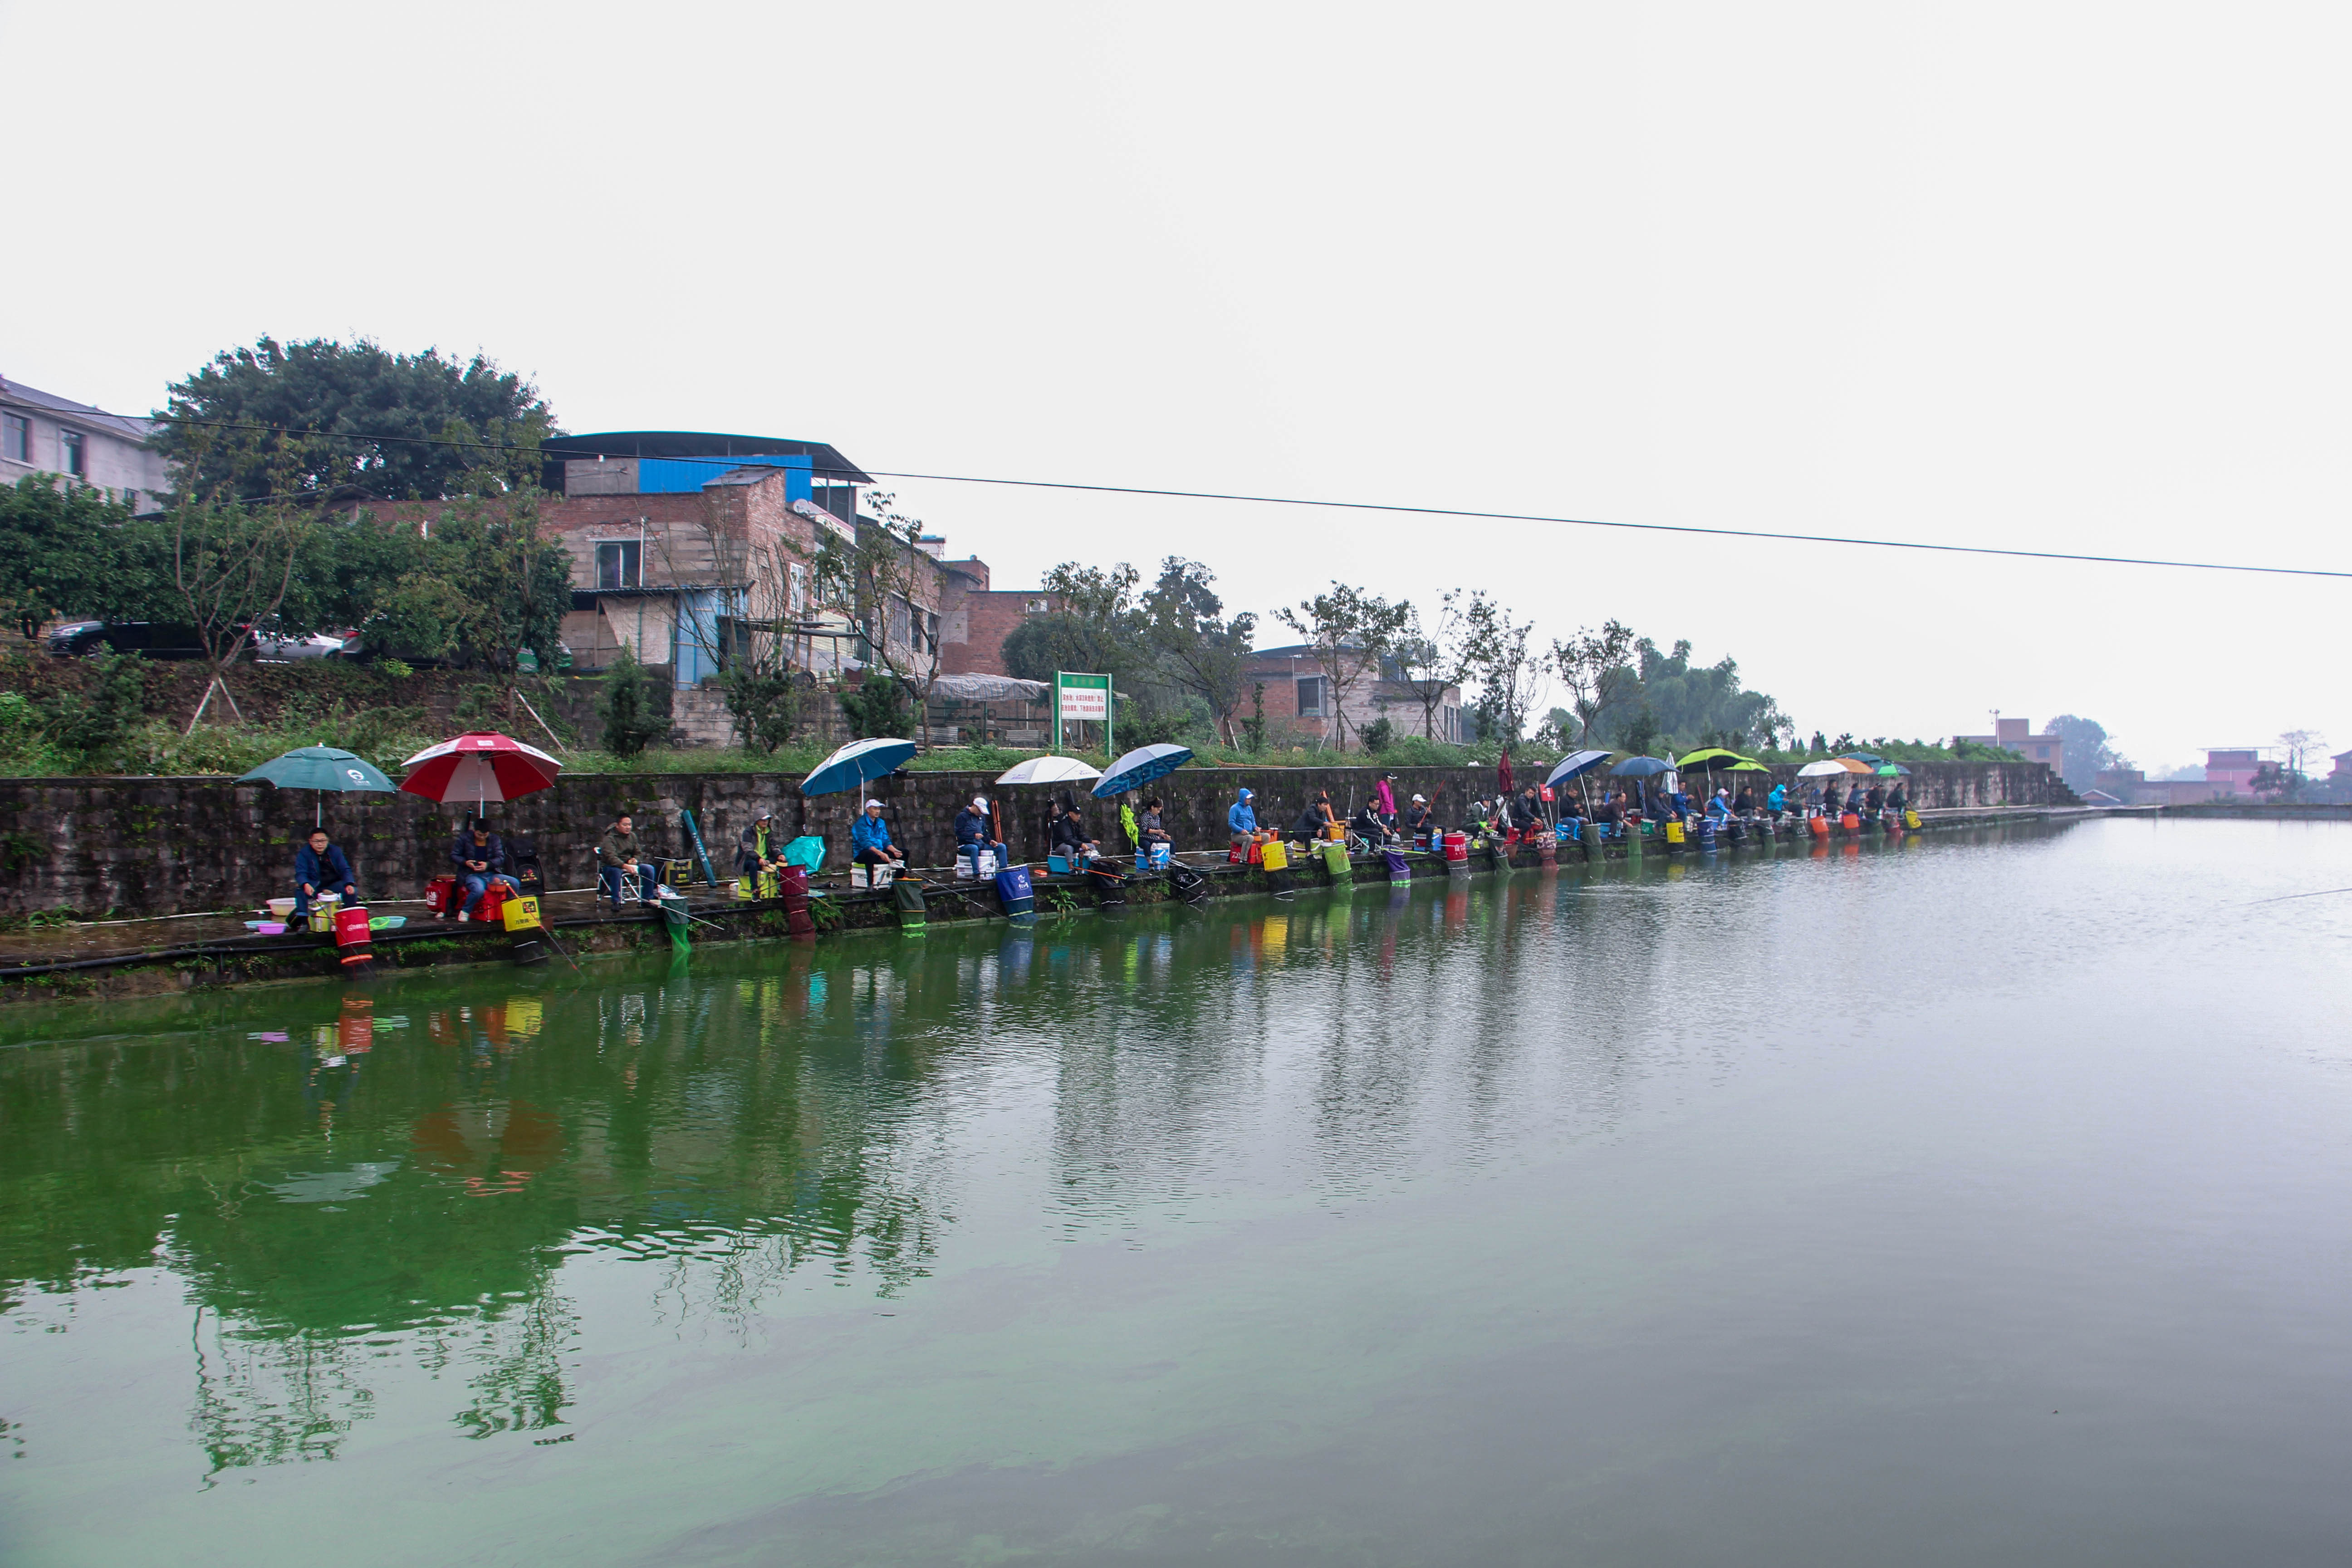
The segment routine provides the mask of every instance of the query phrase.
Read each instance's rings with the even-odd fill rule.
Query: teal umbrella
[[[325,746],[310,746],[291,751],[239,777],[237,783],[267,783],[281,789],[307,789],[322,791],[396,793],[396,786],[377,768],[351,752]],[[316,821],[323,822],[323,797],[321,794]]]

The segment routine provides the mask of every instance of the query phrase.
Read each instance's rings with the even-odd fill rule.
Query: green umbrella
[[[289,752],[241,776],[236,783],[268,783],[278,788],[326,791],[396,793],[396,787],[380,770],[351,752],[325,746],[310,746]],[[323,801],[321,795],[316,820],[323,822]]]
[[[1733,764],[1747,763],[1753,765],[1753,760],[1727,748],[1711,747],[1692,752],[1680,759],[1676,765],[1678,769],[1686,771],[1694,767],[1711,769],[1719,765],[1727,767]]]

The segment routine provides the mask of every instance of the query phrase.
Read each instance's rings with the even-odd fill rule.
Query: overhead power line
[[[2338,579],[2352,578],[2352,571],[2011,548],[1767,530],[1581,518],[1568,516],[1342,500],[898,470],[866,470],[873,478],[1234,503],[1360,511],[1789,542],[1798,542],[2044,561]],[[490,451],[538,452],[542,448],[514,443],[321,430],[291,430],[271,426],[156,416],[159,422],[294,436],[312,436],[369,443],[395,442]],[[663,457],[657,460],[738,468],[760,453],[740,457]]]

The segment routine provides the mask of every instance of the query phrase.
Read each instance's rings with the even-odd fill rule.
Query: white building
[[[137,510],[152,510],[172,487],[166,459],[145,446],[153,421],[112,414],[48,394],[0,375],[0,484],[13,485],[28,475],[55,476],[98,488]]]

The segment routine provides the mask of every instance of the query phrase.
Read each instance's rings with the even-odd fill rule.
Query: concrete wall
[[[0,779],[0,912],[69,908],[82,913],[162,914],[247,906],[289,892],[294,847],[312,823],[315,796],[212,778]],[[593,845],[617,812],[630,810],[650,851],[682,852],[679,811],[695,811],[721,877],[730,874],[734,837],[765,805],[789,831],[824,836],[839,865],[859,797],[849,794],[803,799],[792,777],[756,774],[570,775],[554,788],[493,809],[499,830],[535,837],[552,887],[583,886],[593,880]],[[442,869],[462,811],[402,794],[331,796],[326,820],[352,859],[366,897],[412,899]],[[1181,847],[1223,844],[1226,810],[1243,784],[1257,790],[1260,820],[1287,826],[1313,790],[1327,789],[1342,813],[1367,795],[1379,770],[1339,768],[1185,770],[1152,786],[1167,801],[1169,825]],[[1043,858],[1047,790],[997,790],[982,774],[909,773],[875,788],[916,863],[940,865],[951,858],[951,817],[961,803],[982,792],[999,801],[1015,855]],[[2072,799],[2053,774],[2036,763],[1922,765],[1913,796],[1925,805],[2051,805]],[[1459,821],[1472,797],[1494,787],[1486,769],[1397,769],[1398,799],[1427,794],[1446,821]],[[1089,826],[1109,837],[1115,812],[1081,795]]]

